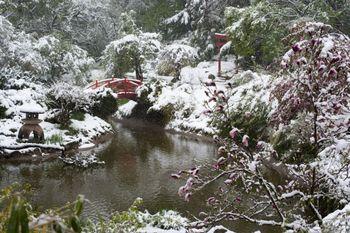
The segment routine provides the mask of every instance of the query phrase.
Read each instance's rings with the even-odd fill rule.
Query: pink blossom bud
[[[236,197],[235,201],[236,199],[236,202],[240,203],[238,202],[241,202],[241,198],[240,197]]]
[[[212,165],[212,166],[214,170],[218,170],[219,168],[219,164],[216,164]]]
[[[216,200],[215,197],[209,197],[207,200],[207,204],[209,205],[213,205],[214,204]]]
[[[331,70],[329,72],[329,77],[336,77],[338,72],[337,72],[335,68],[331,68]]]
[[[242,141],[243,145],[246,147],[248,147],[249,143],[249,136],[245,135],[244,134]]]
[[[191,169],[191,173],[193,176],[197,176],[197,175],[199,172],[199,168],[193,168],[195,169]]]
[[[222,90],[220,90],[215,94],[220,95],[224,95],[224,91]]]
[[[227,185],[228,185],[232,183],[234,181],[230,179],[228,179],[223,182]]]
[[[282,68],[287,68],[287,66],[288,66],[286,61],[283,60],[281,63]]]
[[[301,48],[299,44],[296,44],[292,46],[293,51],[296,52],[300,52],[301,50]]]
[[[325,65],[320,65],[319,69],[318,70],[319,73],[323,73],[325,71],[326,67]]]
[[[222,112],[224,108],[222,105],[219,105],[216,109],[217,112]]]
[[[182,177],[178,174],[171,174],[171,177],[175,179],[178,179]]]
[[[239,131],[237,128],[233,128],[229,133],[230,137],[233,139],[235,139]]]
[[[191,177],[187,180],[186,185],[186,187],[188,190],[191,189],[194,182],[193,178]]]
[[[203,113],[205,115],[211,114],[213,112],[210,110],[204,110]]]
[[[212,101],[216,102],[218,100],[214,97],[213,97],[209,99],[209,102],[213,102]]]
[[[190,200],[191,195],[192,197],[192,193],[190,192],[188,193],[186,193],[184,198],[186,202],[189,202]]]
[[[185,195],[186,191],[187,191],[186,186],[181,186],[178,191],[178,195],[181,197],[183,197]]]

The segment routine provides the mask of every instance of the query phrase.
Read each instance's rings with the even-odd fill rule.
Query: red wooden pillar
[[[98,80],[96,80],[95,83],[95,88],[98,88]]]
[[[216,41],[215,43],[217,48],[219,52],[218,63],[218,77],[221,77],[221,54],[220,49],[221,51],[222,46],[226,44],[228,40],[228,38],[226,34],[223,34],[215,33],[215,41]]]
[[[127,79],[128,78],[124,77],[124,91],[125,97],[127,94]]]

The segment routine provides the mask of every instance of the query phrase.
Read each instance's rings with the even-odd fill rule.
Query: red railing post
[[[96,80],[95,83],[95,88],[98,88],[98,80]]]
[[[124,93],[126,97],[127,89],[127,79],[128,78],[124,77]]]

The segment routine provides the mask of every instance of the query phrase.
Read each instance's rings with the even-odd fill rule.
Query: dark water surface
[[[203,194],[198,194],[192,198],[191,202],[186,203],[177,196],[177,191],[184,181],[175,181],[170,178],[170,174],[181,169],[188,168],[200,163],[209,162],[216,158],[216,147],[209,139],[201,138],[195,138],[179,134],[168,133],[161,129],[138,122],[128,122],[124,123],[115,123],[117,133],[112,141],[98,148],[100,157],[107,164],[103,166],[89,169],[81,169],[68,166],[59,161],[47,162],[36,164],[3,164],[0,168],[0,189],[14,182],[22,184],[29,183],[35,190],[32,200],[33,206],[43,209],[61,206],[69,201],[74,201],[78,194],[82,194],[91,202],[85,206],[84,215],[94,218],[101,216],[106,216],[115,211],[127,210],[137,197],[143,198],[145,208],[154,213],[163,209],[174,209],[187,216],[191,214],[197,214],[205,208],[204,201],[207,197]],[[236,222],[230,226],[237,232],[251,232],[260,228],[261,232],[272,232],[271,229],[266,229],[241,222]]]

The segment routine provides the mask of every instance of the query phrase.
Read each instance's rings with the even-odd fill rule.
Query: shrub
[[[180,75],[181,68],[188,66],[194,66],[198,58],[198,54],[197,49],[186,45],[176,44],[171,44],[173,45],[166,46],[157,59],[160,61],[157,67],[157,71],[158,75],[175,76],[177,79]]]
[[[325,143],[333,138],[345,136],[344,126],[348,127],[349,123],[347,113],[350,111],[348,103],[350,98],[349,80],[350,66],[349,52],[350,48],[349,38],[343,34],[331,33],[332,27],[321,23],[307,22],[295,25],[290,35],[285,39],[291,42],[291,49],[285,54],[281,63],[282,67],[281,75],[272,93],[274,98],[278,101],[278,107],[275,111],[272,118],[277,125],[281,124],[288,125],[292,120],[296,120],[300,114],[306,113],[313,128],[313,142],[319,151]]]
[[[186,219],[181,217],[177,212],[171,211],[162,211],[158,213],[153,215],[146,211],[141,213],[140,208],[143,202],[142,198],[137,198],[131,207],[127,211],[119,212],[114,213],[108,221],[102,220],[98,223],[94,223],[90,220],[82,232],[96,232],[107,233],[111,232],[120,233],[132,233],[148,226],[163,230],[178,231],[183,229],[187,223]]]
[[[7,108],[3,106],[0,105],[0,119],[6,118],[6,114]]]
[[[104,90],[94,94],[92,98],[93,104],[90,108],[90,110],[89,110],[93,115],[98,116],[104,118],[108,118],[106,117],[110,116],[115,113],[118,109],[118,102],[116,99],[109,90],[106,89]]]
[[[268,138],[269,129],[268,131],[270,107],[263,103],[257,103],[252,111],[250,106],[241,106],[233,111],[227,111],[227,118],[219,117],[223,113],[218,113],[214,114],[213,126],[215,126],[219,131],[218,135],[224,138],[228,136],[230,130],[233,127],[239,128],[243,133],[250,136],[252,142],[256,143],[257,141],[269,139]]]
[[[306,114],[301,114],[297,119],[290,124],[283,127],[276,132],[272,135],[270,141],[277,153],[281,158],[284,162],[289,163],[301,164],[310,161],[316,157],[317,153],[317,149],[311,139],[313,130],[311,122],[308,118]]]
[[[84,92],[85,91],[81,87],[68,84],[69,83],[59,82],[51,86],[47,92],[45,102],[49,109],[58,109],[55,117],[59,124],[68,125],[72,112],[80,112],[85,113],[88,109],[91,102],[91,96]]]
[[[71,119],[77,120],[80,121],[84,121],[85,119],[85,113],[81,112],[73,112],[71,115]]]
[[[61,145],[63,141],[63,138],[61,134],[55,134],[50,137],[51,138],[46,139],[46,143],[49,144],[57,144]]]
[[[233,50],[236,55],[244,57],[244,63],[251,65],[255,62],[265,65],[270,63],[283,52],[283,44],[281,40],[287,33],[287,29],[285,25],[282,25],[281,9],[272,4],[265,1],[260,1],[251,6],[244,8],[228,7],[225,12],[225,16],[229,25],[226,30],[227,31],[232,42]]]

